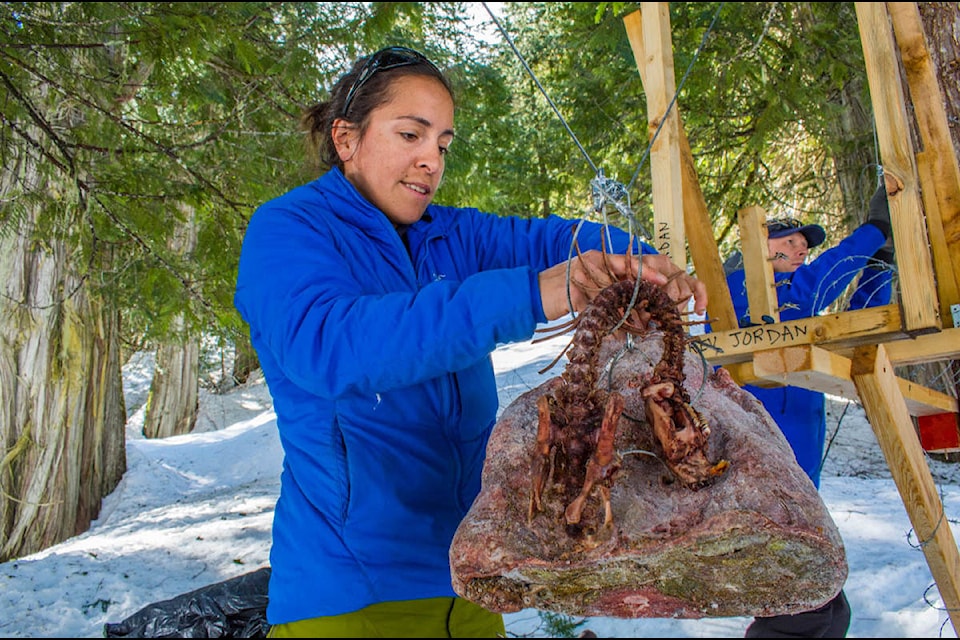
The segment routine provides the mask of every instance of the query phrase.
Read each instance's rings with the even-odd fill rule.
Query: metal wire
[[[622,190],[625,194],[632,190],[641,171],[677,99],[679,94],[700,54],[703,50],[725,3],[719,4],[708,27],[701,40],[700,44],[675,91],[659,124],[645,150],[627,187],[603,177],[603,173],[597,167],[550,97],[501,23],[487,4],[481,3],[507,43],[513,51],[564,127],[577,146],[600,183],[599,185],[594,185],[596,194],[598,190],[603,193]],[[611,197],[614,207],[630,219],[635,217],[631,208],[624,209],[621,197]],[[619,189],[610,189],[614,185],[619,185]]]

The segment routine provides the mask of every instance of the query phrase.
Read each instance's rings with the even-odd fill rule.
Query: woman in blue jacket
[[[827,233],[818,225],[804,225],[793,219],[768,221],[768,250],[773,266],[781,321],[812,317],[822,312],[838,298],[856,277],[860,276],[849,305],[850,309],[888,304],[891,297],[891,267],[893,255],[886,187],[882,184],[871,198],[866,221],[836,246],[823,252],[814,261],[806,262],[810,250],[824,242]],[[798,463],[818,488],[826,435],[825,397],[822,393],[792,386],[766,388],[744,385],[745,389],[759,400],[780,428],[793,450]],[[850,621],[850,608],[842,589],[834,599],[819,609],[799,614],[758,618],[748,627],[746,637],[845,637]],[[726,277],[741,328],[753,324],[749,315],[744,270],[736,268]]]
[[[361,59],[333,87],[330,98],[305,113],[303,123],[326,174],[261,206],[251,219],[242,248],[234,303],[247,324],[274,402],[284,455],[280,494],[274,514],[268,613],[271,637],[492,637],[505,635],[502,617],[454,596],[447,554],[454,533],[478,492],[487,439],[495,421],[498,399],[490,355],[498,344],[530,339],[537,324],[582,309],[604,284],[635,274],[665,287],[676,301],[693,297],[700,313],[707,306],[704,286],[647,245],[627,258],[628,234],[610,228],[613,256],[601,254],[606,228],[555,217],[527,220],[431,204],[443,174],[445,157],[454,138],[454,103],[448,79],[419,52],[394,46]],[[574,233],[583,255],[569,260]]]

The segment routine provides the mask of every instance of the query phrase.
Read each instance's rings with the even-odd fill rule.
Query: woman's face
[[[778,238],[768,240],[768,249],[774,272],[792,272],[803,265],[809,253],[808,242],[803,233],[798,232]]]
[[[365,198],[384,213],[395,226],[412,224],[420,219],[440,184],[445,166],[445,155],[454,137],[453,125],[454,109],[452,98],[441,82],[434,78],[410,75],[399,77],[391,83],[389,100],[370,113],[367,129],[361,138],[356,127],[334,125],[334,140],[343,165],[343,173]]]

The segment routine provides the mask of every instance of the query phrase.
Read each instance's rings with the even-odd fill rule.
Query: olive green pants
[[[335,616],[319,617],[271,626],[268,632],[269,638],[345,638],[352,637],[381,638],[493,638],[506,636],[502,615],[490,612],[471,602],[461,598],[439,597],[428,599],[377,603],[357,611]]]

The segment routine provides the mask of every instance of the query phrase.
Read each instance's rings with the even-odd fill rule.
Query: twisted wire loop
[[[938,611],[949,612],[957,611],[957,609],[945,606],[940,606],[931,598],[931,594],[934,589],[938,589],[936,582],[929,584],[924,591],[923,596],[924,601],[929,607]],[[949,618],[944,621],[944,625],[949,622]],[[941,601],[942,603],[942,596]]]
[[[909,531],[906,536],[908,544],[913,547],[921,550],[934,539],[940,527],[946,520],[946,516],[943,501],[944,496],[942,487],[938,487],[940,502],[941,507],[937,522],[935,523],[926,539],[920,540],[918,535],[918,544],[913,544],[910,540],[916,530],[913,528]]]
[[[594,174],[590,184],[594,212],[602,221],[607,230],[606,247],[613,247],[609,232],[608,210],[613,210],[625,220],[629,238],[629,247],[633,248],[634,238],[652,238],[652,234],[640,224],[631,202],[630,192],[634,187],[640,172],[647,160],[665,122],[693,68],[714,29],[724,3],[719,3],[694,55],[674,93],[659,126],[650,139],[638,165],[628,185],[605,176],[603,170],[594,163],[586,149],[577,137],[501,22],[485,1],[482,5],[499,32],[567,132]],[[620,320],[610,331],[617,331],[627,323],[639,296],[643,272],[642,260],[636,275],[633,295]],[[578,253],[577,238],[582,226],[583,219],[575,230],[570,252],[571,258]],[[570,286],[570,267],[568,263],[568,276],[567,293],[569,308],[573,308]],[[563,350],[553,362],[543,369],[541,373],[549,369],[563,356],[567,349]],[[576,326],[577,313],[571,312],[574,322],[565,325],[565,331]],[[628,335],[628,347],[633,345],[633,337]]]
[[[593,198],[594,210],[598,212],[604,212],[606,203],[609,203],[628,220],[635,220],[635,214],[630,205],[628,190],[624,184],[613,179],[605,177],[602,170],[590,181]]]

